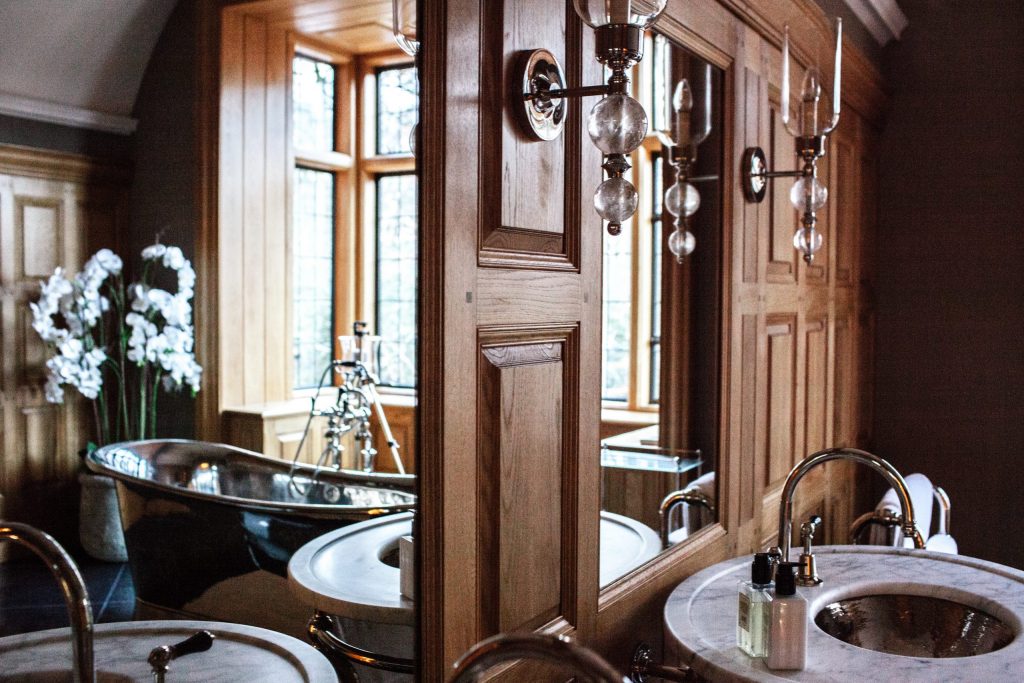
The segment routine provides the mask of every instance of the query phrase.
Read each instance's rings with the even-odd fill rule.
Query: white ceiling
[[[177,0],[0,0],[0,113],[119,133],[131,133],[135,124],[131,114],[144,72],[154,47]]]

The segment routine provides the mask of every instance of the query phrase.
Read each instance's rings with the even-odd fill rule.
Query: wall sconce
[[[696,244],[695,236],[689,231],[689,219],[700,208],[701,196],[693,183],[717,179],[717,176],[690,177],[690,171],[697,158],[697,147],[711,134],[712,106],[712,85],[711,64],[704,64],[702,76],[703,84],[700,108],[694,113],[694,96],[688,80],[684,78],[678,81],[670,101],[666,98],[664,118],[665,129],[657,131],[659,139],[668,151],[668,160],[676,169],[676,181],[664,194],[664,207],[674,218],[674,231],[667,237],[668,248],[680,264],[694,251]],[[666,59],[664,79],[666,86],[671,83],[671,61]],[[659,35],[655,40],[664,41]]]
[[[393,18],[393,34],[396,42],[402,51],[410,56],[415,57],[419,51],[420,44],[416,37],[416,0],[392,0]]]
[[[392,30],[395,41],[402,51],[414,59],[420,50],[420,43],[416,38],[416,0],[392,0],[393,18]],[[411,154],[415,156],[418,130],[418,123],[414,123],[411,127],[408,140],[409,147]]]
[[[796,209],[802,212],[801,223],[794,236],[794,247],[802,253],[804,261],[810,264],[823,242],[821,234],[816,231],[816,212],[826,204],[829,189],[817,178],[817,160],[826,155],[827,137],[837,126],[840,118],[842,39],[842,20],[837,18],[833,92],[832,97],[832,116],[826,119],[818,113],[822,94],[820,70],[814,66],[809,66],[804,77],[798,113],[799,129],[795,129],[790,123],[789,108],[790,76],[789,71],[789,29],[785,27],[782,54],[782,85],[781,102],[782,120],[790,134],[796,137],[796,152],[804,162],[801,170],[780,172],[768,170],[764,151],[759,147],[748,148],[743,156],[744,194],[748,202],[760,202],[765,198],[768,181],[780,177],[798,177],[790,192],[790,199]]]
[[[546,50],[537,50],[529,54],[524,63],[522,80],[525,117],[530,132],[539,140],[554,140],[564,128],[566,108],[565,99],[595,95],[605,96],[593,107],[586,127],[592,141],[604,155],[603,167],[609,176],[595,190],[594,203],[596,211],[608,224],[608,234],[617,235],[621,232],[621,224],[635,213],[638,201],[637,189],[623,176],[631,167],[626,156],[639,147],[647,133],[648,119],[642,105],[628,94],[629,79],[625,72],[643,57],[643,32],[654,23],[664,10],[668,0],[574,0],[575,10],[584,22],[595,29],[597,60],[612,71],[605,84],[567,89],[563,70],[554,55]]]

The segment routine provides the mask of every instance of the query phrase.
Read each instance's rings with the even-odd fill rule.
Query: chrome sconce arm
[[[788,132],[796,138],[796,153],[804,163],[801,169],[792,171],[770,171],[764,151],[761,147],[749,147],[744,154],[741,167],[744,196],[748,202],[759,203],[766,197],[768,181],[778,178],[798,178],[790,192],[790,199],[796,209],[801,212],[801,220],[793,239],[794,247],[802,253],[804,261],[811,264],[815,253],[822,247],[823,238],[817,230],[817,213],[826,203],[829,189],[817,178],[817,162],[827,153],[827,136],[834,131],[840,120],[842,51],[842,19],[836,18],[836,40],[831,115],[823,125],[819,111],[822,96],[821,75],[816,66],[808,67],[804,78],[798,112],[799,126],[793,126],[789,111],[790,89],[789,50],[789,28],[785,27],[782,54],[781,118]]]
[[[522,97],[526,122],[530,133],[539,140],[554,140],[562,133],[566,118],[566,99],[603,95],[590,112],[587,129],[592,141],[604,155],[603,168],[608,176],[596,189],[594,199],[595,210],[608,224],[608,234],[619,235],[623,222],[635,213],[638,202],[637,190],[625,176],[632,166],[626,157],[640,146],[648,130],[648,118],[643,106],[628,94],[630,80],[627,71],[643,58],[643,33],[663,12],[668,0],[620,0],[612,4],[599,0],[575,0],[574,6],[581,19],[595,30],[596,58],[612,72],[605,84],[567,89],[564,71],[555,56],[549,50],[536,50],[528,54],[522,69]]]

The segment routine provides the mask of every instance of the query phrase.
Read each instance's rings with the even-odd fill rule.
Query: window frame
[[[334,274],[333,337],[351,333],[351,322],[355,320],[376,321],[377,277],[377,208],[376,181],[380,175],[416,173],[416,163],[413,154],[376,155],[377,117],[376,73],[381,69],[415,65],[408,56],[399,51],[365,55],[351,55],[324,45],[314,39],[294,34],[288,52],[287,129],[289,164],[287,196],[289,221],[291,221],[294,192],[294,169],[299,167],[332,172],[335,176]],[[293,137],[291,64],[297,55],[329,63],[335,68],[335,123],[334,150],[330,152],[295,149]],[[285,323],[289,331],[288,348],[293,347],[292,227],[289,222],[288,235],[287,313]],[[312,396],[316,388],[295,388],[294,363],[288,363],[287,385],[291,399]],[[415,395],[415,387],[380,386],[380,394]],[[335,342],[332,354],[336,359],[338,350]],[[332,379],[336,385],[341,379],[336,376]]]

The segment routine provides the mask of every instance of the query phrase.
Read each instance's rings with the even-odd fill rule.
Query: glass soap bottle
[[[737,644],[741,650],[751,657],[764,657],[768,655],[769,614],[772,600],[772,565],[770,557],[767,553],[758,553],[754,557],[751,567],[751,580],[740,582],[738,598],[737,635]]]
[[[766,661],[768,668],[775,670],[803,670],[806,665],[807,637],[808,621],[806,600],[796,592],[794,569],[799,565],[792,563],[780,563],[776,575],[775,595],[770,607],[770,619],[769,650]]]

